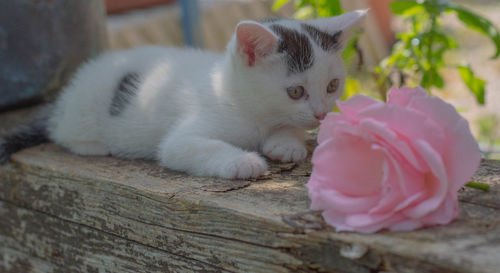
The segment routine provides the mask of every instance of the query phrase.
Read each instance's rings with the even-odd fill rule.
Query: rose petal
[[[350,196],[364,196],[373,194],[381,189],[381,181],[383,176],[382,167],[384,159],[384,153],[377,150],[372,149],[371,144],[360,136],[348,134],[341,134],[333,138],[322,142],[316,149],[313,154],[312,162],[316,180],[321,181],[325,186]]]
[[[369,215],[363,215],[359,214],[355,215],[345,215],[345,224],[353,229],[353,230],[364,233],[370,233],[378,231],[385,228],[388,228],[396,223],[400,222],[406,219],[404,215],[398,213],[386,214],[377,216]]]
[[[419,158],[418,158],[408,144],[408,143],[398,138],[398,135],[392,130],[384,123],[373,119],[366,118],[360,121],[360,127],[363,130],[372,134],[379,138],[384,143],[388,145],[380,144],[390,151],[393,150],[401,155],[399,157],[400,160],[407,161],[415,168],[420,171],[426,171],[427,168],[424,162]]]
[[[420,140],[415,140],[413,145],[419,154],[424,158],[431,170],[426,180],[427,186],[427,194],[428,198],[418,204],[413,208],[405,211],[405,214],[412,218],[417,218],[422,217],[439,207],[443,201],[448,191],[448,179],[444,165],[440,155],[434,151],[430,145],[424,141]]]
[[[381,102],[369,97],[357,94],[349,98],[348,100],[344,101],[337,101],[337,105],[340,110],[342,114],[350,118],[356,118],[358,112],[369,107],[373,105],[383,105],[385,104]]]
[[[346,218],[346,224],[355,228],[358,227],[364,227],[376,224],[381,222],[391,217],[392,216],[391,212],[386,214],[375,214],[377,215],[369,214],[352,214],[346,215],[345,220]]]
[[[449,190],[456,191],[462,187],[476,171],[480,164],[481,156],[478,145],[470,131],[467,121],[460,116],[456,111],[454,107],[438,98],[431,97],[429,98],[414,98],[409,105],[411,108],[424,113],[433,119],[436,123],[444,132],[446,140],[445,146],[442,153],[450,181],[453,186]]]
[[[384,191],[380,197],[380,201],[378,205],[369,210],[368,214],[376,214],[396,212],[412,205],[418,201],[422,200],[425,196],[424,191],[425,189],[422,182],[423,178],[419,172],[415,175],[409,175],[403,171],[401,171],[402,166],[398,165],[389,155],[388,174],[387,179],[383,181],[383,185]]]
[[[477,144],[470,133],[467,122],[448,104],[436,98],[430,98],[423,89],[401,89],[392,89],[389,95],[389,102],[385,104],[362,96],[357,96],[345,102],[337,103],[342,113],[329,114],[321,125],[318,140],[319,144],[312,156],[313,172],[307,185],[312,209],[321,209],[326,222],[336,227],[338,231],[345,230],[352,230],[365,233],[375,232],[385,228],[398,231],[415,229],[424,226],[449,223],[458,213],[457,189],[464,184],[477,168],[480,158]]]
[[[418,202],[420,202],[425,197],[425,193],[423,192],[418,192],[413,195],[407,198],[401,203],[397,205],[394,209],[395,212],[397,212],[415,204]]]
[[[380,202],[369,210],[368,214],[372,215],[377,214],[383,214],[390,213],[394,211],[394,207],[404,199],[404,195],[401,193],[401,189],[396,186],[400,183],[400,178],[397,172],[394,170],[399,167],[385,161],[384,168],[384,173],[386,174],[382,183],[383,190],[380,197]]]
[[[321,124],[319,130],[317,139],[318,143],[320,143],[332,137],[333,136],[333,132],[339,127],[344,128],[349,128],[353,126],[352,122],[345,117],[341,115],[338,113],[329,113],[321,122]]]
[[[387,102],[389,104],[394,104],[402,106],[406,106],[410,101],[412,98],[417,97],[427,97],[427,93],[424,89],[420,87],[412,88],[402,87],[400,88],[392,87],[388,93],[388,97]]]
[[[332,208],[336,211],[344,213],[358,213],[367,210],[376,205],[379,200],[379,196],[357,197],[352,197],[346,196],[334,190],[321,188],[314,188],[310,187],[309,183],[305,185],[310,189],[311,206],[310,204],[311,209],[316,210],[322,210]],[[313,180],[315,178],[310,178]]]
[[[427,225],[432,225],[439,224],[444,225],[449,223],[457,216],[459,211],[457,197],[456,192],[452,193],[454,194],[449,194],[438,208],[427,215],[421,220]]]
[[[383,151],[386,153],[386,158],[388,159],[391,172],[388,180],[393,187],[395,187],[402,192],[402,197],[406,198],[415,194],[415,193],[424,191],[425,189],[423,172],[415,170],[411,165],[407,163],[408,161],[399,158],[392,153],[390,153],[384,149]],[[426,171],[428,168],[426,165]]]
[[[366,233],[371,233],[379,231],[386,228],[389,228],[393,225],[397,224],[397,223],[405,220],[406,219],[403,215],[396,213],[389,218],[381,222],[374,224],[366,226],[360,227],[355,227],[354,230],[359,232]]]
[[[336,231],[351,231],[355,230],[351,227],[345,224],[345,214],[341,213],[338,212],[330,209],[331,210],[327,210],[323,211],[322,215],[326,223],[330,224],[336,228]]]
[[[431,119],[430,119],[425,115],[417,111],[396,105],[376,105],[361,111],[358,115],[360,119],[369,118],[379,121],[387,125],[392,130],[398,134],[400,139],[404,139],[408,142],[415,139],[422,139],[429,143],[438,153],[442,152],[445,143],[445,139],[442,129]]]

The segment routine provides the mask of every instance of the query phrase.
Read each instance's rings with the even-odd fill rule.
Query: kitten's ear
[[[329,33],[339,33],[338,36],[337,41],[341,46],[338,48],[343,48],[346,40],[348,40],[351,29],[357,27],[359,22],[365,17],[369,9],[364,10],[357,10],[345,13],[341,15],[329,18],[323,18],[314,20],[313,23],[321,29],[325,30]]]
[[[237,25],[236,30],[237,51],[250,67],[255,65],[255,62],[261,58],[266,56],[273,52],[276,47],[278,41],[278,37],[273,32],[263,25],[253,21],[242,21]]]

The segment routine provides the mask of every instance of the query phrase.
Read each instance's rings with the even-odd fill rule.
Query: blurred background
[[[138,0],[102,0],[68,1],[62,0],[42,1],[18,0],[2,2],[0,10],[0,83],[3,87],[0,91],[0,111],[8,111],[43,101],[50,101],[65,83],[81,62],[98,55],[102,51],[135,47],[147,44],[182,47],[189,46],[222,52],[238,21],[248,19],[257,20],[273,17],[293,17],[301,19],[310,19],[337,15],[349,10],[370,8],[369,15],[347,45],[343,56],[349,72],[344,99],[359,92],[383,100],[391,85],[423,86],[431,93],[448,101],[469,121],[485,157],[500,159],[500,35],[498,29],[500,25],[500,0],[424,0],[412,1],[392,0]]]

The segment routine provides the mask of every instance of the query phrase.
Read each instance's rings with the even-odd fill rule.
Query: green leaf
[[[499,120],[496,116],[495,114],[490,114],[482,116],[480,118],[476,119],[476,123],[478,128],[479,128],[479,138],[484,141],[488,141],[489,142],[496,137],[496,132],[498,128],[499,124]]]
[[[489,185],[488,184],[480,183],[472,181],[469,181],[465,186],[476,189],[488,192],[490,189]]]
[[[434,86],[440,89],[444,88],[444,81],[443,79],[435,68],[431,68],[423,72],[423,76],[420,85],[426,89],[430,88],[430,87]]]
[[[475,96],[479,104],[483,105],[485,102],[485,86],[486,82],[483,80],[479,78],[475,77],[474,73],[468,64],[467,66],[458,66],[457,68],[462,79],[469,89]]]
[[[277,11],[290,1],[291,0],[275,0],[271,8],[273,12],[276,12]]]
[[[308,19],[312,17],[313,17],[315,11],[313,7],[311,6],[305,6],[301,8],[300,8],[295,12],[294,17],[294,18],[303,20],[304,19]]]
[[[347,66],[351,63],[352,59],[352,57],[357,53],[356,46],[357,42],[358,44],[358,38],[357,36],[348,40],[344,48],[345,48],[343,52],[342,53],[342,57],[345,65]]]
[[[431,70],[425,70],[427,71],[423,71],[423,74],[420,85],[425,89],[429,89],[432,85],[432,76],[430,72],[429,71]]]
[[[459,6],[453,5],[449,5],[445,11],[452,12],[452,11],[456,12],[457,16],[465,25],[474,30],[480,33],[485,35],[491,39],[494,44],[496,48],[496,53],[492,58],[494,59],[500,56],[500,31],[492,22],[485,18],[469,10]]]
[[[447,5],[445,4],[439,4],[438,1],[440,0],[435,1],[431,1],[427,0],[428,1],[423,1],[422,4],[425,10],[432,16],[439,16],[443,9],[443,7],[447,7]]]
[[[307,1],[309,0],[296,0],[295,3],[295,7],[296,9],[309,5],[311,5],[310,1],[312,0]]]
[[[433,85],[440,89],[442,89],[444,86],[444,81],[440,74],[439,74],[437,70],[432,70],[433,76]]]
[[[344,11],[342,8],[340,0],[319,0],[317,1],[318,5],[318,15],[321,17],[327,17],[336,16],[344,13]]]
[[[342,95],[342,100],[345,100],[354,95],[357,94],[361,93],[361,89],[362,89],[359,81],[355,79],[350,77],[346,77],[345,82],[344,92]]]
[[[400,1],[395,1],[391,3],[390,2],[390,7],[393,14],[409,16],[424,10],[422,4],[415,2],[417,1],[409,0],[398,0]]]

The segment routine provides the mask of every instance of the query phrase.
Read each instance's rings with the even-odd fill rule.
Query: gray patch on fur
[[[313,26],[306,24],[302,24],[302,26],[317,44],[325,51],[336,50],[340,49],[340,44],[339,40],[340,36],[342,33],[342,31],[337,31],[336,33],[332,34],[322,31]]]
[[[114,94],[109,111],[111,116],[117,116],[122,113],[125,108],[130,102],[135,95],[141,83],[140,77],[138,73],[131,72],[126,74],[119,82]]]
[[[289,73],[299,73],[311,68],[314,62],[313,52],[311,44],[308,37],[304,34],[297,31],[277,24],[274,24],[269,27],[280,37],[278,48],[278,53],[286,53],[286,59]]]

